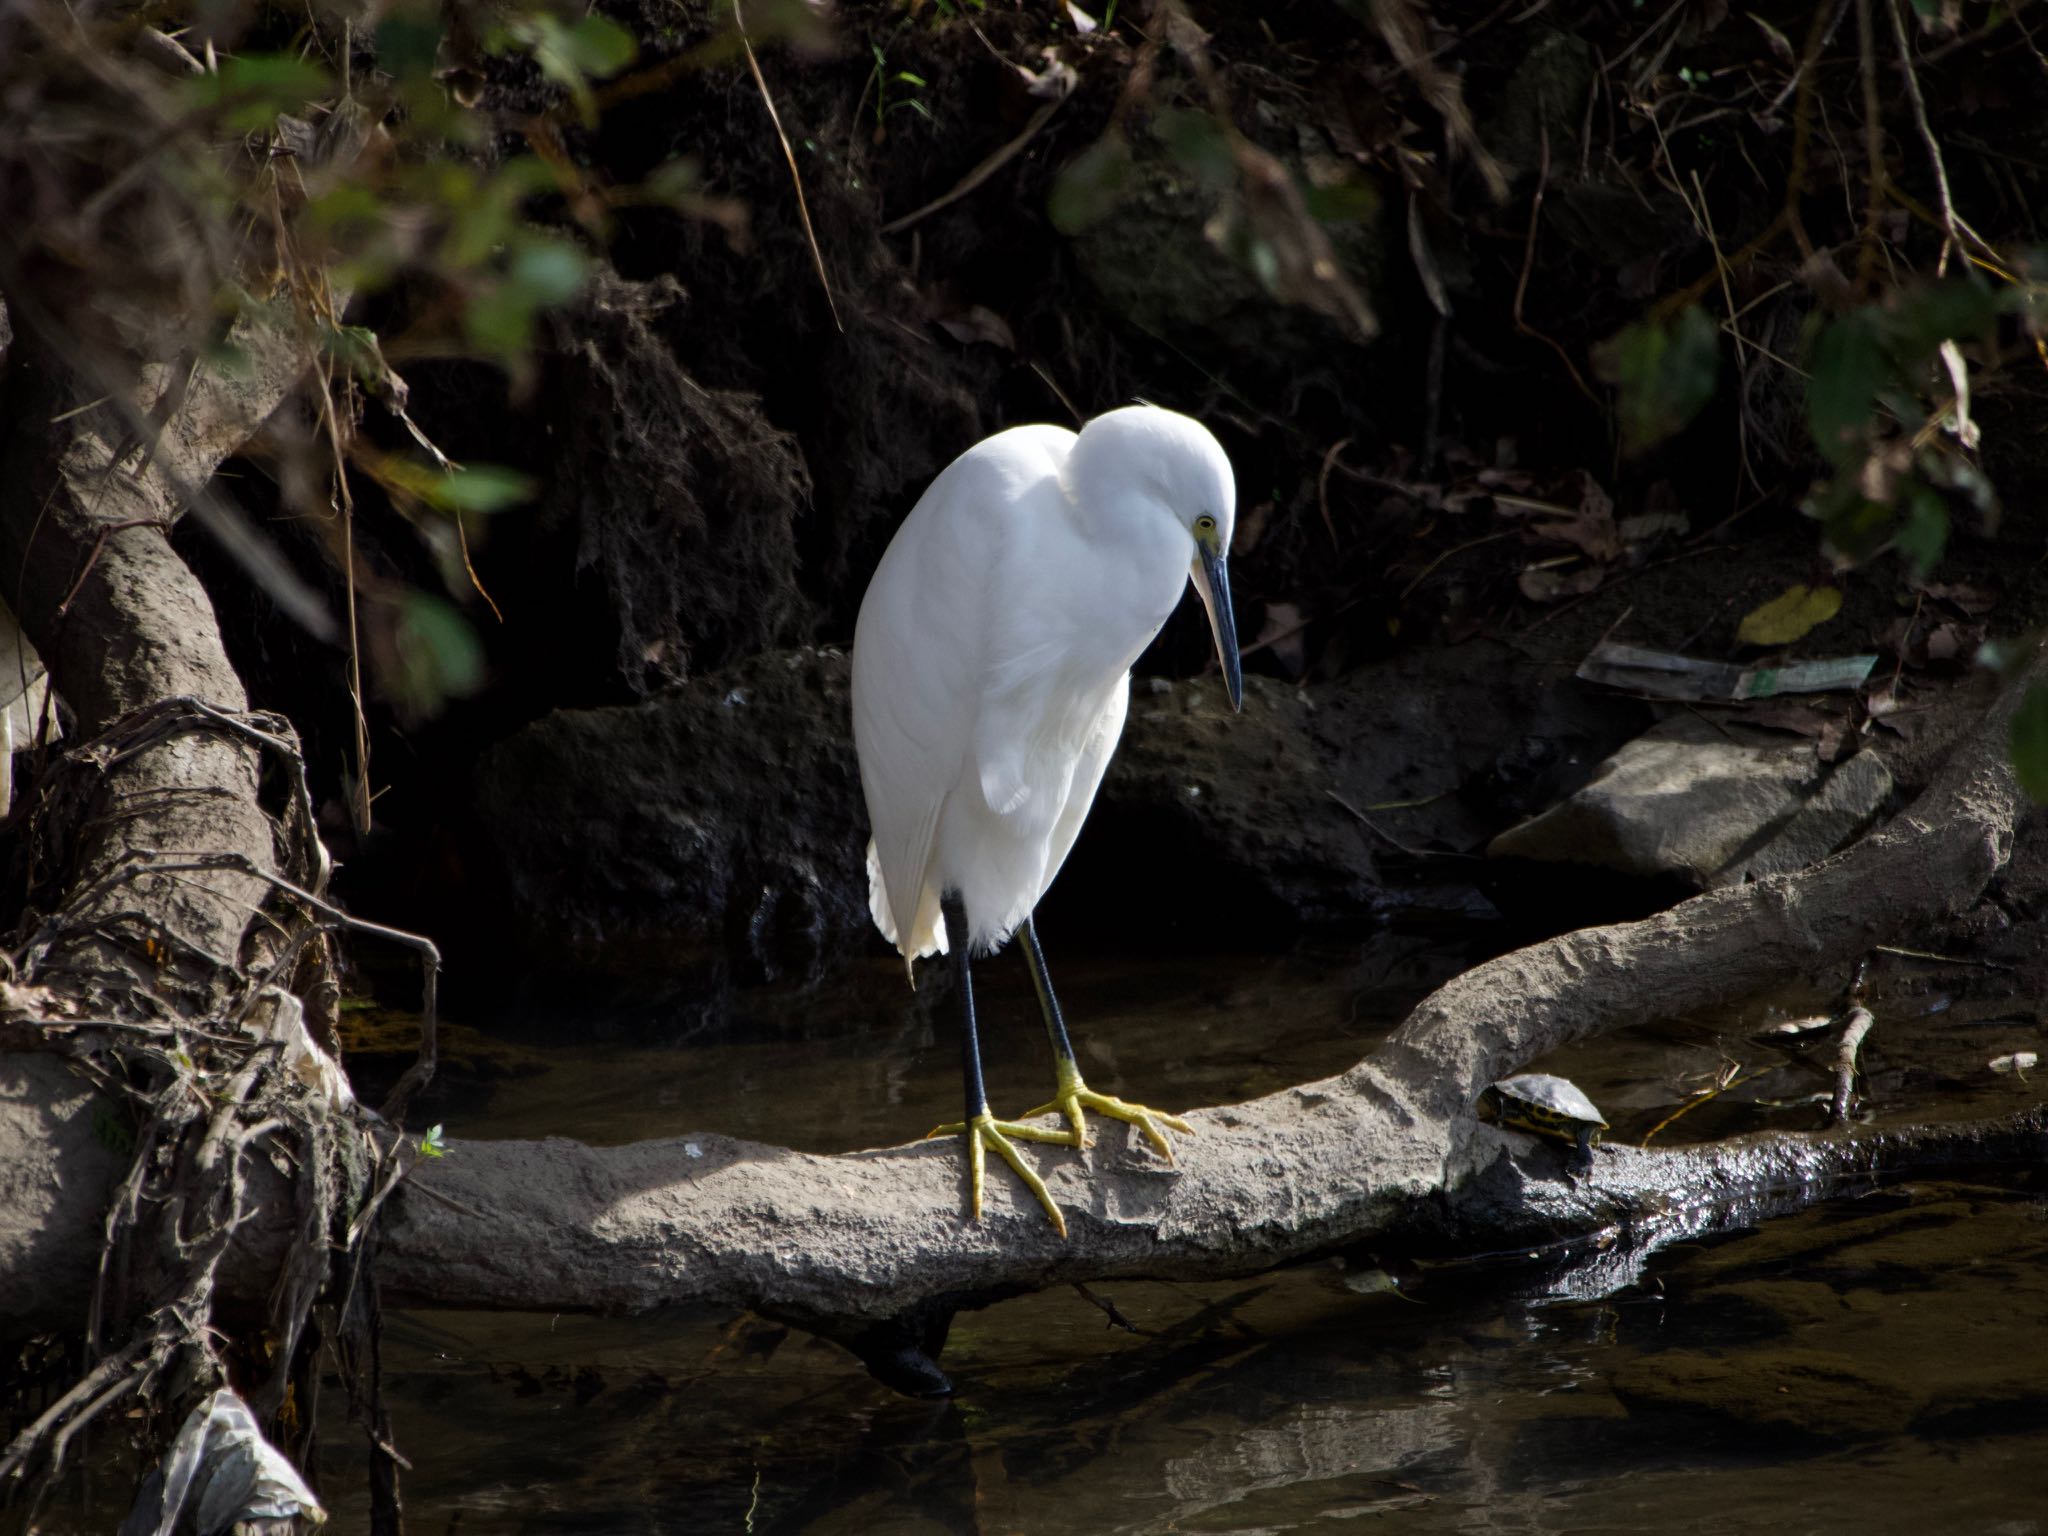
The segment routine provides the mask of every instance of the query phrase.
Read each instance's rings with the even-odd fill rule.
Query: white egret
[[[992,1147],[1029,1186],[1063,1236],[1065,1218],[1009,1138],[1086,1147],[1085,1109],[1130,1122],[1170,1161],[1164,1127],[1188,1133],[1185,1121],[1090,1090],[1082,1078],[1048,975],[1031,914],[1073,845],[1125,723],[1131,665],[1161,628],[1191,581],[1207,609],[1233,708],[1241,706],[1242,683],[1226,569],[1236,502],[1230,462],[1215,438],[1193,419],[1152,405],[1107,412],[1076,433],[1046,424],[1003,431],[968,449],[936,478],[893,537],[862,600],[852,656],[852,721],[873,836],[868,849],[871,913],[911,966],[921,956],[950,952],[962,1011],[966,1120],[931,1134],[962,1133],[969,1152],[971,1214],[980,1218],[985,1150]],[[1055,1055],[1055,1099],[1012,1122],[993,1118],[982,1086],[969,953],[987,955],[1019,931]],[[1019,1122],[1057,1109],[1068,1124],[1058,1131]]]

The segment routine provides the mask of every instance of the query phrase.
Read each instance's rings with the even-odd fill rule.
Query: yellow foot
[[[1089,1144],[1082,1111],[1086,1109],[1136,1126],[1153,1149],[1170,1164],[1175,1160],[1161,1126],[1189,1135],[1195,1128],[1182,1118],[1090,1090],[1077,1076],[1072,1082],[1061,1085],[1055,1100],[1025,1113],[1023,1120],[1056,1111],[1063,1115],[1071,1127],[1070,1144],[1085,1149]]]
[[[1041,1127],[995,1120],[986,1110],[971,1121],[936,1127],[926,1139],[947,1135],[963,1135],[968,1145],[970,1176],[970,1207],[973,1220],[981,1220],[986,1149],[991,1146],[1034,1194],[1062,1239],[1068,1234],[1065,1221],[1042,1179],[1023,1160],[1009,1138],[1063,1145],[1075,1144],[1067,1131],[1050,1131]]]

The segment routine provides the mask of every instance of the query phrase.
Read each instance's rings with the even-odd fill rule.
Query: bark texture
[[[191,696],[229,713],[246,709],[246,694],[223,648],[210,598],[168,541],[170,529],[210,481],[221,460],[244,444],[280,403],[301,372],[304,355],[288,330],[259,319],[239,326],[235,340],[248,366],[240,370],[195,369],[174,389],[179,373],[165,365],[145,370],[137,411],[157,429],[148,441],[132,432],[132,417],[94,399],[45,338],[17,341],[7,394],[12,433],[4,461],[19,468],[0,485],[0,566],[16,576],[18,618],[48,664],[54,688],[77,715],[76,736],[93,738],[126,715],[171,697]],[[114,989],[150,986],[156,967],[138,961],[132,940],[159,926],[183,977],[202,987],[239,958],[244,933],[269,887],[259,878],[227,871],[161,876],[147,874],[135,851],[234,851],[265,871],[274,867],[271,828],[257,802],[256,748],[224,734],[176,732],[105,763],[96,810],[78,820],[75,843],[53,855],[55,885],[67,898],[69,922],[37,961],[40,975],[100,991],[110,976],[126,976]]]
[[[44,1013],[38,1003],[59,995],[78,1016],[145,1018],[216,992],[238,961],[269,882],[228,867],[153,874],[140,850],[234,855],[255,871],[276,869],[272,822],[260,805],[257,747],[229,733],[171,730],[118,745],[86,743],[38,792],[77,798],[69,812],[37,824],[65,830],[35,839],[31,876],[46,917],[21,953],[22,977],[37,993],[0,996],[0,1320],[77,1325],[96,1269],[107,1196],[130,1156],[112,1150],[122,1131],[107,1102],[53,1055],[10,1050],[9,1023]],[[246,708],[244,690],[222,646],[210,599],[167,539],[193,494],[278,406],[298,375],[301,355],[284,332],[263,326],[239,336],[249,367],[230,381],[200,369],[174,400],[164,398],[168,369],[149,370],[138,407],[161,426],[153,444],[130,440],[119,412],[85,405],[84,387],[42,337],[16,336],[7,362],[5,463],[18,471],[0,478],[0,568],[15,574],[19,620],[42,654],[83,740],[168,699],[194,697],[227,712]]]

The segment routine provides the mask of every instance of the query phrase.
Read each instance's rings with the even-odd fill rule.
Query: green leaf
[[[580,248],[566,241],[542,237],[523,242],[511,261],[510,278],[539,306],[551,306],[568,302],[582,291],[588,276],[589,262]]]
[[[1744,644],[1766,647],[1775,647],[1792,643],[1837,615],[1842,607],[1843,597],[1839,589],[1795,584],[1747,614],[1738,624],[1737,639]]]
[[[704,192],[704,180],[699,162],[692,157],[682,156],[663,162],[646,177],[642,185],[645,195],[656,203],[676,205],[686,204],[702,197]]]
[[[2028,691],[2013,717],[2010,736],[2011,759],[2021,787],[2036,803],[2048,803],[2048,685],[2037,684]]]
[[[419,1139],[418,1149],[423,1156],[429,1158],[439,1158],[445,1156],[447,1151],[443,1124],[436,1123]]]
[[[1213,191],[1230,186],[1236,178],[1236,161],[1228,135],[1213,113],[1196,109],[1164,108],[1153,114],[1152,130],[1178,166]]]
[[[324,235],[343,237],[359,237],[370,232],[385,216],[387,207],[372,188],[358,181],[343,181],[326,190],[306,204],[305,216],[308,227]]]
[[[321,64],[291,53],[255,53],[225,59],[216,73],[199,76],[183,84],[186,97],[198,109],[218,111],[227,127],[238,133],[256,132],[271,127],[279,113],[302,111],[308,103],[335,95],[333,78]]]
[[[531,477],[502,466],[475,464],[459,467],[453,473],[435,473],[429,499],[443,510],[493,513],[532,499],[536,486]]]
[[[463,325],[467,339],[483,353],[503,361],[518,359],[531,346],[536,305],[531,295],[516,283],[504,280],[472,295],[463,310]]]
[[[1876,425],[1873,418],[1877,394],[1890,379],[1889,362],[1868,310],[1857,310],[1827,324],[1816,338],[1812,352],[1807,393],[1808,429],[1821,453],[1839,468],[1857,458]]]
[[[416,716],[436,713],[449,699],[475,693],[486,677],[484,651],[473,631],[457,610],[445,601],[414,590],[401,597],[395,635],[396,675],[389,680],[400,706]]]
[[[1908,483],[1904,490],[1905,516],[1892,541],[1894,546],[1906,559],[1915,579],[1925,579],[1943,555],[1950,529],[1950,519],[1946,503],[1938,493],[1923,483],[1915,480]]]
[[[363,382],[378,387],[382,386],[384,374],[378,338],[371,328],[359,325],[323,326],[318,333],[323,351]]]
[[[530,477],[500,465],[474,464],[446,470],[415,459],[393,455],[377,461],[376,476],[389,487],[416,497],[440,511],[493,513],[532,499],[536,486]]]
[[[1840,561],[1856,565],[1880,552],[1892,534],[1894,519],[1890,508],[1864,497],[1851,479],[1844,475],[1822,486],[1811,508],[1822,520],[1825,546]]]
[[[1369,181],[1347,175],[1325,185],[1308,185],[1302,189],[1305,208],[1312,218],[1325,225],[1364,224],[1369,222],[1377,215],[1380,205],[1380,196]]]
[[[586,126],[595,124],[596,104],[589,82],[611,76],[632,62],[638,50],[632,34],[611,19],[592,12],[570,26],[548,11],[534,11],[514,19],[508,29],[511,37],[528,48],[544,75],[568,89]]]
[[[415,4],[402,4],[395,7],[377,22],[374,34],[377,65],[398,80],[428,79],[432,76],[443,31],[437,7]]]
[[[1712,397],[1718,377],[1720,355],[1718,327],[1698,305],[1688,307],[1666,323],[1643,321],[1626,328],[1594,350],[1593,361],[1598,376],[1617,387],[1617,407],[1624,453],[1641,454],[1684,429]]]
[[[1134,166],[1131,149],[1120,130],[1114,127],[1068,162],[1056,176],[1048,196],[1048,215],[1055,228],[1064,235],[1077,235],[1111,213],[1132,179]]]
[[[1885,314],[1886,327],[1902,365],[1914,370],[1933,355],[1942,342],[1980,336],[2009,305],[2008,297],[1973,277],[1961,277],[1904,289],[1889,302]]]
[[[619,23],[599,14],[591,13],[580,19],[568,32],[571,50],[576,63],[594,78],[603,79],[627,67],[637,57],[637,44],[631,32]]]

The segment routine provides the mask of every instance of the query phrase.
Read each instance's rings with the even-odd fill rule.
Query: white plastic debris
[[[1855,691],[1863,685],[1879,658],[1874,653],[1786,663],[1778,666],[1748,666],[1703,660],[1606,641],[1591,651],[1575,673],[1580,679],[1655,697],[1682,700],[1751,700],[1791,693]]]
[[[259,1034],[280,1044],[284,1064],[292,1075],[332,1109],[341,1110],[355,1103],[351,1087],[343,1068],[311,1036],[305,1022],[303,1004],[298,997],[278,986],[265,986],[250,1013],[250,1024]]]
[[[22,632],[14,614],[0,602],[0,815],[12,806],[12,753],[26,749],[36,744],[38,729],[46,730],[48,741],[60,735],[54,710],[47,709],[48,679],[42,660]]]
[[[216,1536],[241,1522],[299,1520],[314,1524],[324,1523],[327,1515],[292,1463],[265,1439],[246,1403],[230,1388],[220,1388],[187,1416],[161,1468],[146,1481],[133,1511],[122,1526],[122,1536],[172,1536],[181,1530]]]

